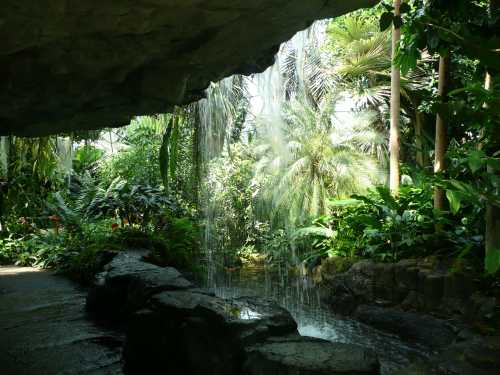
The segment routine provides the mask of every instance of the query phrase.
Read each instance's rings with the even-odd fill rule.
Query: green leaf
[[[407,3],[402,3],[400,7],[400,13],[402,14],[409,13],[411,10],[411,6]]]
[[[474,174],[476,172],[483,167],[484,163],[483,159],[485,156],[484,152],[477,150],[473,151],[472,151],[468,157],[468,163],[471,170]]]
[[[397,210],[398,208],[398,204],[397,202],[392,195],[389,189],[385,187],[379,186],[375,188],[380,197],[384,202],[390,209]]]
[[[358,205],[364,203],[360,200],[354,199],[341,199],[337,200],[329,200],[328,203],[331,207],[338,207],[353,206]]]
[[[487,160],[487,164],[489,168],[490,168],[494,171],[500,171],[500,159],[492,158],[488,158]]]
[[[500,268],[500,249],[493,249],[486,255],[485,260],[485,268],[487,273],[491,274],[495,274]]]
[[[403,21],[401,16],[394,16],[393,19],[394,27],[397,29],[401,28],[403,24]]]
[[[446,195],[450,204],[450,207],[453,214],[457,214],[460,209],[461,205],[461,198],[460,194],[452,190],[446,190]]]
[[[393,14],[389,12],[386,12],[382,14],[380,18],[380,30],[383,31],[387,30],[391,25],[393,22],[394,16]]]
[[[327,238],[331,238],[335,237],[336,232],[328,228],[312,226],[300,229],[295,232],[295,236],[299,238],[313,235],[311,236],[317,236]]]

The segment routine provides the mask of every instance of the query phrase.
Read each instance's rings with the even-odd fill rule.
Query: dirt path
[[[7,375],[104,374],[122,374],[121,357],[122,336],[116,332],[96,325],[85,314],[84,306],[86,293],[71,282],[50,272],[28,268],[12,267],[0,267],[0,374]]]

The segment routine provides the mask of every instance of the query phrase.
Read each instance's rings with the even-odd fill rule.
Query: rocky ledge
[[[197,288],[176,270],[168,267],[164,268],[145,262],[142,253],[119,253],[96,278],[95,284],[88,296],[87,307],[92,313],[115,318],[125,318],[127,334],[124,356],[126,369],[129,374],[160,373],[186,374],[249,375],[263,375],[370,374],[379,374],[379,363],[373,351],[354,345],[334,343],[323,340],[299,336],[297,329],[297,324],[288,312],[271,301],[253,298],[223,299],[206,290]]]
[[[272,63],[280,44],[318,19],[338,16],[362,7],[373,5],[379,0],[119,0],[111,1],[75,0],[3,0],[0,13],[0,69],[2,76],[0,83],[0,135],[15,134],[31,136],[126,125],[134,115],[165,113],[173,106],[194,101],[200,98],[209,83],[237,73],[248,74],[262,71]]]
[[[448,319],[452,318],[458,321],[479,321],[493,325],[500,323],[500,299],[496,296],[488,296],[481,293],[474,274],[469,272],[454,271],[450,265],[435,258],[401,260],[396,263],[377,263],[370,260],[363,260],[350,265],[342,258],[327,258],[317,267],[313,271],[314,281],[322,286],[322,296],[324,301],[336,311],[343,314],[353,314],[359,305],[374,304],[385,307],[392,307],[405,311],[410,311],[430,314]]]

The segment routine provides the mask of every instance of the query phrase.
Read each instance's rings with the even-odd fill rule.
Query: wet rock
[[[116,256],[120,253],[116,251],[112,251],[104,250],[105,251],[100,251],[96,254],[95,261],[96,269],[102,271],[105,266],[111,262],[114,258]]]
[[[449,262],[444,261],[440,264],[438,258],[432,258],[403,260],[395,264],[378,264],[369,260],[363,260],[353,265],[347,272],[339,273],[333,269],[321,268],[321,277],[315,275],[315,279],[322,287],[322,300],[331,306],[334,311],[343,314],[351,314],[359,304],[372,304],[388,306],[398,306],[405,310],[411,310],[443,316],[457,316],[465,320],[479,317],[483,320],[490,321],[498,301],[488,297],[482,298],[480,294],[474,294],[478,287],[475,282],[473,273],[466,274],[453,271]],[[329,269],[330,275],[324,274]],[[475,303],[475,299],[482,302]]]
[[[497,374],[500,367],[500,337],[470,336],[468,335],[465,341],[458,342],[451,345],[432,357],[425,363],[414,364],[393,374],[394,375],[425,375],[429,374],[450,375],[490,375]]]
[[[246,349],[247,356],[243,373],[247,375],[315,375],[354,374],[358,375],[365,374],[379,374],[379,363],[376,356],[372,351],[353,345],[338,343],[331,343],[323,340],[295,335],[287,337],[269,339],[265,342]]]
[[[123,334],[89,320],[84,309],[85,294],[79,286],[62,277],[55,276],[52,272],[18,267],[0,267],[0,290],[5,290],[5,294],[0,295],[0,375],[61,374],[123,374],[121,349],[124,339]],[[9,272],[7,278],[5,272]]]
[[[312,268],[312,275],[314,282],[319,283],[330,280],[334,278],[339,274],[346,272],[353,265],[353,261],[348,258],[342,257],[328,257],[320,260],[320,265],[313,263],[312,266],[308,264],[308,268]]]
[[[125,356],[128,371],[132,373],[143,373],[145,361],[152,368],[162,368],[167,372],[193,374],[239,374],[244,356],[244,347],[258,342],[272,336],[286,335],[297,332],[297,325],[289,313],[280,307],[268,301],[251,298],[244,298],[233,300],[226,300],[200,290],[190,291],[165,292],[155,295],[152,299],[148,309],[137,312],[132,319],[127,337]],[[168,352],[169,356],[160,355],[158,347],[163,352]]]
[[[354,317],[360,321],[387,332],[393,333],[404,339],[420,343],[435,349],[444,347],[451,344],[455,340],[456,336],[455,329],[447,322],[426,315],[369,305],[361,305],[355,310]]]
[[[94,284],[89,293],[87,300],[87,308],[91,311],[108,315],[128,313],[132,312],[143,307],[148,299],[154,294],[167,290],[188,289],[194,285],[184,278],[176,269],[169,267],[160,267],[143,261],[144,252],[124,252],[114,257],[112,261],[106,266],[104,271],[96,276]]]

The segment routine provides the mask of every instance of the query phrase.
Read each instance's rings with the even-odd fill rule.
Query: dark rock
[[[435,349],[444,347],[452,343],[456,337],[453,327],[447,322],[426,315],[379,307],[371,305],[361,305],[355,310],[354,317],[360,321],[387,332],[390,332],[399,336],[404,339],[420,343]]]
[[[392,375],[425,375],[430,374],[449,375],[490,375],[497,374],[500,367],[500,337],[484,337],[467,335],[467,340],[453,344],[432,357],[425,363],[414,364],[407,368],[401,370]]]
[[[471,320],[487,322],[497,322],[497,324],[500,324],[500,307],[499,305],[500,301],[498,298],[490,296],[485,296],[477,292],[475,292],[470,298],[467,311],[467,315]]]
[[[421,272],[419,275],[419,292],[423,295],[424,299],[424,306],[426,310],[431,311],[436,310],[440,307],[443,296],[444,280],[444,275],[440,274],[425,273]]]
[[[323,340],[295,335],[290,337],[272,338],[263,343],[247,348],[247,356],[243,373],[247,375],[319,375],[350,374],[354,375],[369,374],[379,374],[379,363],[376,356],[372,351],[353,345],[338,343],[332,343]]]
[[[119,254],[119,252],[115,251],[109,251],[103,250],[105,251],[100,251],[96,253],[95,261],[96,269],[100,270],[102,271],[105,266],[113,260],[115,256]]]
[[[104,271],[96,276],[94,284],[89,293],[87,300],[87,307],[91,311],[108,315],[132,312],[143,307],[148,299],[154,294],[162,291],[186,289],[194,285],[185,279],[176,269],[169,267],[160,267],[143,261],[144,253],[123,252],[118,255],[106,266]]]
[[[375,265],[374,269],[375,271],[373,279],[374,283],[374,290],[373,290],[375,297],[390,301],[393,301],[395,297],[395,265],[393,264],[388,264],[380,263]]]
[[[297,325],[289,313],[285,310],[271,302],[250,298],[231,300],[225,300],[203,291],[194,292],[191,290],[164,292],[154,296],[148,309],[137,312],[133,317],[127,337],[125,356],[127,369],[131,373],[143,373],[145,361],[150,368],[162,368],[166,373],[185,374],[239,374],[244,357],[244,347],[274,336],[285,335],[297,332]],[[159,355],[158,346],[164,352],[169,353],[169,356]]]
[[[199,99],[210,81],[216,81],[236,73],[247,74],[263,71],[271,64],[280,44],[318,19],[337,16],[364,6],[374,5],[378,0],[327,1],[323,0],[205,0],[201,1],[169,0],[102,1],[90,0],[38,0],[35,6],[32,0],[3,1],[0,16],[0,69],[2,76],[0,83],[0,136],[12,133],[31,136],[129,124],[131,116],[163,113],[174,106]]]

